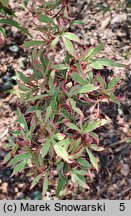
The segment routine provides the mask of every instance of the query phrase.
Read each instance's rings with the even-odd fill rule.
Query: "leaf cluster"
[[[42,1],[41,5],[36,12],[37,18],[41,24],[36,27],[36,32],[42,32],[43,36],[41,40],[29,40],[23,44],[24,48],[33,48],[32,55],[32,63],[33,73],[28,76],[21,72],[17,72],[17,77],[19,90],[17,94],[26,107],[26,111],[17,110],[17,129],[10,132],[13,134],[9,138],[9,143],[3,147],[9,151],[4,160],[4,164],[8,162],[8,166],[14,166],[12,176],[23,170],[27,169],[27,176],[35,176],[31,186],[32,189],[40,180],[42,183],[44,192],[48,191],[48,180],[51,175],[51,169],[55,167],[57,170],[59,178],[56,193],[58,194],[64,187],[66,183],[70,183],[76,187],[79,186],[87,189],[89,188],[87,180],[95,169],[98,173],[99,168],[98,164],[97,153],[104,150],[99,144],[99,138],[96,132],[98,128],[109,122],[108,118],[102,116],[99,107],[105,100],[108,104],[111,101],[119,105],[119,102],[114,92],[119,82],[119,77],[114,77],[107,83],[104,77],[99,74],[93,74],[93,69],[102,69],[106,66],[111,67],[115,66],[119,67],[124,65],[116,63],[112,60],[106,59],[100,59],[96,57],[104,48],[104,43],[89,49],[82,49],[81,42],[77,35],[69,31],[73,25],[81,25],[80,21],[76,21],[71,15],[71,8],[67,1],[60,1],[56,0],[51,2]],[[58,49],[58,46],[65,50],[64,60],[58,64],[49,57],[50,49],[53,56]],[[1,19],[0,23],[12,25],[21,30],[31,37],[31,34],[14,20],[5,20]],[[79,44],[80,50],[76,49],[77,44]]]

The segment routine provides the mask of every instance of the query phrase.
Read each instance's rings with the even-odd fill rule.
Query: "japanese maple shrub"
[[[96,57],[104,48],[103,44],[87,49],[83,49],[81,45],[81,41],[76,34],[71,32],[72,26],[79,25],[81,21],[75,20],[72,16],[72,9],[68,0],[56,0],[52,1],[39,1],[36,12],[35,19],[38,19],[39,23],[34,30],[41,33],[41,40],[30,40],[24,43],[25,48],[34,47],[32,51],[32,66],[33,72],[27,75],[21,72],[17,73],[19,91],[16,92],[21,101],[21,105],[17,111],[18,120],[17,118],[16,130],[10,130],[9,143],[4,145],[4,148],[9,151],[4,159],[4,163],[9,163],[6,165],[14,167],[12,175],[16,175],[19,172],[26,171],[27,176],[35,177],[30,187],[32,188],[40,181],[43,185],[43,190],[45,193],[48,189],[48,180],[52,174],[52,170],[56,169],[58,173],[58,185],[56,191],[57,196],[66,184],[70,184],[74,187],[80,186],[84,188],[89,188],[87,180],[95,169],[98,173],[98,163],[95,152],[103,151],[103,147],[99,146],[99,138],[95,131],[100,127],[107,123],[108,119],[103,116],[99,107],[102,102],[113,102],[119,105],[119,101],[114,94],[115,89],[119,82],[119,77],[114,77],[107,83],[104,78],[100,74],[93,74],[93,69],[102,69],[106,66],[123,66],[108,59],[99,59]],[[26,33],[31,37],[27,30],[20,26],[16,21],[12,20],[1,19],[0,22],[4,24],[9,24],[14,26]],[[59,51],[63,50],[62,60],[55,60],[55,54]],[[24,103],[26,109],[22,109]]]

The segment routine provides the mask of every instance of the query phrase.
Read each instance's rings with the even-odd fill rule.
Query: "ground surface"
[[[130,16],[129,18],[130,10],[129,5],[123,1],[124,6],[118,7],[118,1],[107,1],[110,8],[110,10],[103,14],[108,8],[102,3],[103,1],[95,0],[97,1],[80,1],[80,2],[76,11],[77,15],[77,19],[82,19],[85,27],[73,29],[77,34],[89,47],[94,46],[101,42],[105,42],[105,50],[99,57],[108,57],[126,65],[125,68],[117,68],[110,70],[100,71],[108,76],[109,76],[113,73],[116,75],[121,77],[121,83],[117,92],[123,98],[120,110],[115,104],[103,105],[101,108],[104,113],[110,117],[112,121],[110,125],[107,125],[98,131],[101,138],[100,140],[100,144],[105,147],[105,151],[97,156],[100,163],[100,170],[98,174],[94,174],[93,179],[89,183],[91,190],[81,191],[79,189],[72,191],[68,186],[61,194],[60,199],[131,199],[131,193],[130,162],[131,159],[130,150],[130,129],[131,123],[130,119],[131,113],[131,75],[130,71],[131,67],[130,48]],[[5,74],[8,75],[7,66],[10,65],[16,70],[20,70],[27,71],[31,70],[30,63],[30,55],[27,50],[23,50],[21,46],[26,37],[19,32],[15,28],[6,27],[7,35],[6,41],[0,48],[0,58],[1,62],[0,67],[1,80],[0,81],[2,86],[3,84],[2,78]],[[0,199],[42,199],[40,184],[32,191],[29,190],[30,180],[26,178],[24,174],[19,175],[16,177],[9,178],[12,170],[1,164],[0,167]],[[0,159],[2,162],[5,153],[1,146],[7,141],[6,137],[9,127],[13,126],[13,124],[16,118],[15,111],[19,102],[16,96],[0,91]],[[18,1],[11,0],[10,2],[13,9],[15,8],[17,18],[25,27],[29,28],[33,25],[32,14],[30,10],[30,3],[27,9]],[[43,199],[56,199],[55,194],[56,183],[57,177],[54,170],[54,177],[50,181],[50,186],[45,198]],[[56,55],[57,62],[61,57],[61,53]],[[17,90],[17,84],[13,87]]]

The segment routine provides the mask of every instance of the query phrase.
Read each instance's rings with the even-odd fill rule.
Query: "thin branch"
[[[110,145],[110,147],[114,147],[118,145],[128,141],[129,139],[129,137],[128,137],[124,139],[113,143],[113,144]]]

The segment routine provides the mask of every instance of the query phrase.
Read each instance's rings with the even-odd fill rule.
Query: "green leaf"
[[[102,77],[103,76],[97,76],[97,79],[100,84],[103,88],[104,90],[106,88],[106,84],[107,85]]]
[[[25,0],[23,1],[25,6],[27,7],[27,6],[29,2],[29,0]]]
[[[124,65],[119,63],[114,62],[113,60],[107,59],[96,59],[98,60],[93,60],[100,63],[101,65],[106,66],[115,67],[113,66],[118,67],[124,67]]]
[[[78,150],[73,154],[72,154],[68,157],[72,160],[73,159],[77,159],[81,157],[84,151],[84,148],[80,148],[78,152]]]
[[[87,175],[87,171],[83,170],[77,170],[76,168],[75,173],[75,174],[79,175],[83,175],[81,176],[86,175]]]
[[[31,159],[31,153],[22,153],[24,154],[19,154],[14,157],[9,163],[8,166],[11,166],[15,164],[24,159],[25,160],[26,159],[27,161],[30,157]]]
[[[81,90],[81,85],[76,85],[71,88],[69,93],[70,95],[71,96],[79,94],[80,88]]]
[[[42,167],[43,163],[43,159],[41,155],[38,155],[38,159],[39,165],[37,166]]]
[[[14,169],[12,174],[11,177],[19,172],[20,172],[24,169],[26,165],[26,161],[23,161],[19,163],[19,165],[18,163]]]
[[[38,50],[39,49],[35,46],[32,51],[32,56],[31,54],[32,58],[32,61],[35,62],[36,62],[37,58]]]
[[[31,89],[22,84],[19,84],[18,89],[19,87],[20,91],[25,92],[31,92]]]
[[[92,71],[88,71],[88,74],[87,75],[90,82],[91,84],[93,81],[93,72]]]
[[[65,138],[65,139],[59,141],[58,144],[62,146],[64,146],[65,150],[67,150],[69,146],[69,144],[73,141],[69,138]]]
[[[8,20],[10,19],[6,20],[8,19],[0,19],[0,23],[7,25],[10,25],[15,27],[20,30],[24,33],[30,36],[31,37],[33,36],[24,28],[19,25],[19,23],[13,20]]]
[[[99,137],[96,133],[92,132],[90,132],[90,136],[91,136],[95,139],[98,144],[99,141]]]
[[[49,94],[43,94],[39,95],[33,96],[28,99],[26,99],[26,102],[31,101],[33,101],[43,99],[49,96]]]
[[[65,123],[67,127],[69,127],[71,129],[76,130],[80,132],[80,130],[75,124],[68,122],[66,123]]]
[[[113,89],[118,82],[119,82],[120,78],[121,77],[113,77],[111,81],[109,83],[107,87],[107,90],[113,90]]]
[[[11,156],[11,152],[7,153],[9,154],[5,154],[7,155],[5,156],[3,161],[2,164],[5,164],[6,163],[10,160],[12,155]]]
[[[20,111],[21,110],[17,109],[17,115],[19,118],[19,123],[21,127],[22,127],[26,134],[27,132],[28,134],[28,127],[24,117]]]
[[[0,32],[4,35],[2,36],[6,37],[6,33],[4,28],[0,27]]]
[[[79,37],[74,34],[75,33],[68,32],[64,32],[62,35],[68,39],[73,41],[81,43],[80,42],[80,41]]]
[[[37,46],[44,44],[46,43],[43,41],[28,41],[26,42],[22,45],[26,48],[36,45]]]
[[[84,133],[88,133],[91,132],[100,126],[101,122],[100,120],[96,120],[98,121],[90,122],[89,122],[86,128],[82,127],[84,128],[83,131]]]
[[[65,134],[61,133],[56,133],[53,137],[55,140],[59,140],[60,141],[64,139],[65,138]]]
[[[104,68],[102,64],[96,60],[97,61],[93,61],[90,65],[92,68],[102,70]]]
[[[73,80],[82,85],[83,85],[87,84],[87,80],[86,82],[78,73],[74,72],[72,75]]]
[[[39,15],[38,16],[38,20],[45,23],[49,23],[55,26],[56,26],[52,19],[49,17],[45,15],[41,14]]]
[[[67,51],[64,61],[65,63],[70,64],[70,61],[72,57]]]
[[[56,8],[60,5],[61,5],[61,2],[60,1],[56,1],[52,2],[54,1],[46,2],[45,0],[44,5],[48,11],[50,8],[50,10],[54,10]]]
[[[45,194],[47,192],[48,188],[48,175],[47,175],[44,177],[43,190],[42,192]]]
[[[120,103],[117,98],[114,94],[110,94],[109,96],[111,101],[115,103],[120,107]]]
[[[125,65],[117,63],[116,64],[113,60],[107,59],[95,59],[97,60],[93,60],[90,65],[92,67],[96,69],[102,69],[105,67],[103,66],[108,66],[112,67],[116,66],[117,67],[122,67]]]
[[[36,176],[33,181],[31,185],[30,190],[38,183],[41,178],[42,178],[43,174],[40,174]]]
[[[72,149],[72,151],[71,149],[72,155],[75,151],[76,153],[79,148],[79,146],[81,142],[81,138],[78,138],[77,140],[73,142]]]
[[[50,65],[50,62],[48,58],[47,57],[45,58],[44,59],[42,53],[40,56],[40,60],[44,68],[44,70],[47,70]]]
[[[51,116],[52,112],[52,107],[50,106],[48,106],[46,110],[44,122],[44,125]]]
[[[8,3],[9,0],[0,0],[1,3],[2,1],[3,6],[5,6],[6,7]]]
[[[51,42],[51,46],[53,50],[54,48],[58,42],[60,37],[60,36],[57,35],[55,39]]]
[[[58,185],[56,191],[56,195],[58,196],[60,192],[64,187],[66,182],[66,179],[63,177],[64,178],[60,177],[58,181]]]
[[[10,136],[8,136],[7,138],[9,142],[9,143],[3,145],[2,148],[5,149],[14,148],[18,148],[18,144],[14,143],[12,139],[14,139]]]
[[[59,94],[59,90],[57,89],[58,88],[54,89],[54,94],[52,95],[52,99],[50,105],[52,110],[55,111],[56,111],[57,107]]]
[[[11,17],[15,16],[15,11],[13,9],[11,9],[11,7],[8,4],[4,6],[4,5],[2,5],[0,4],[0,12],[2,14],[3,12],[4,16],[7,16],[7,15]],[[0,0],[0,3],[1,1],[4,1],[4,0]],[[6,1],[6,0],[5,0]],[[9,2],[9,1],[8,1]]]
[[[104,148],[99,146],[95,144],[91,144],[90,147],[92,149],[95,151],[98,151],[99,152],[104,150]]]
[[[52,94],[53,89],[53,85],[55,77],[55,70],[51,71],[49,78],[49,88]]]
[[[18,130],[13,130],[9,131],[13,134],[14,134],[18,136],[22,135],[20,134],[22,133]]]
[[[60,64],[58,65],[53,65],[52,68],[59,70],[64,70],[69,68],[70,67],[64,64]]]
[[[80,20],[73,20],[75,21],[71,21],[71,25],[84,25],[84,23]]]
[[[69,98],[69,101],[71,106],[73,110],[83,117],[84,117],[83,113],[82,112],[79,108],[76,107],[76,102],[71,98]]]
[[[98,171],[98,164],[97,160],[90,150],[87,148],[86,149],[87,153],[89,157],[90,161],[95,169]]]
[[[101,52],[104,48],[104,44],[100,43],[102,44],[100,44],[96,47],[94,48],[90,48],[87,53],[84,57],[84,60],[87,61],[91,59],[96,55]]]
[[[57,144],[53,145],[55,151],[58,156],[68,163],[72,163],[72,162],[69,158],[68,154],[64,148],[60,146],[56,143]]]
[[[82,166],[88,169],[92,168],[91,167],[90,163],[85,159],[84,158],[80,158],[76,160],[77,163]]]
[[[86,183],[86,181],[85,177],[80,175],[76,175],[75,177],[78,184],[84,188],[89,189],[89,187]]]
[[[87,93],[98,89],[98,87],[97,87],[92,84],[87,84],[83,86],[82,86],[79,91],[79,93]]]
[[[86,185],[86,181],[84,177],[85,176],[81,176],[74,173],[71,174],[72,181],[76,184],[76,183],[83,187],[84,188],[88,188],[87,183]]]
[[[100,126],[104,126],[106,124],[110,122],[110,119],[101,119],[101,121]]]
[[[43,66],[41,65],[35,65],[37,64],[33,65],[33,78],[32,76],[33,80],[33,81],[37,81],[41,79],[43,79],[44,69],[43,71]],[[33,88],[33,89],[35,92],[37,88],[38,90],[38,86],[37,86]],[[44,80],[40,80],[42,81],[42,84],[40,81],[40,90],[41,88],[43,81]]]
[[[30,79],[27,77],[22,73],[17,71],[16,75],[17,75],[18,78],[22,80],[25,84],[30,84]]]
[[[41,113],[43,111],[39,110],[36,110],[36,115],[42,125],[44,125],[43,119]]]
[[[71,116],[67,111],[63,109],[61,112],[61,113],[63,116],[71,121],[73,120]]]
[[[62,38],[65,46],[70,55],[74,56],[75,58],[75,52],[72,42],[63,36]]]
[[[50,148],[50,144],[51,145],[49,141],[47,141],[47,142],[43,144],[43,146],[40,151],[41,154],[43,158],[45,157],[48,152]]]

